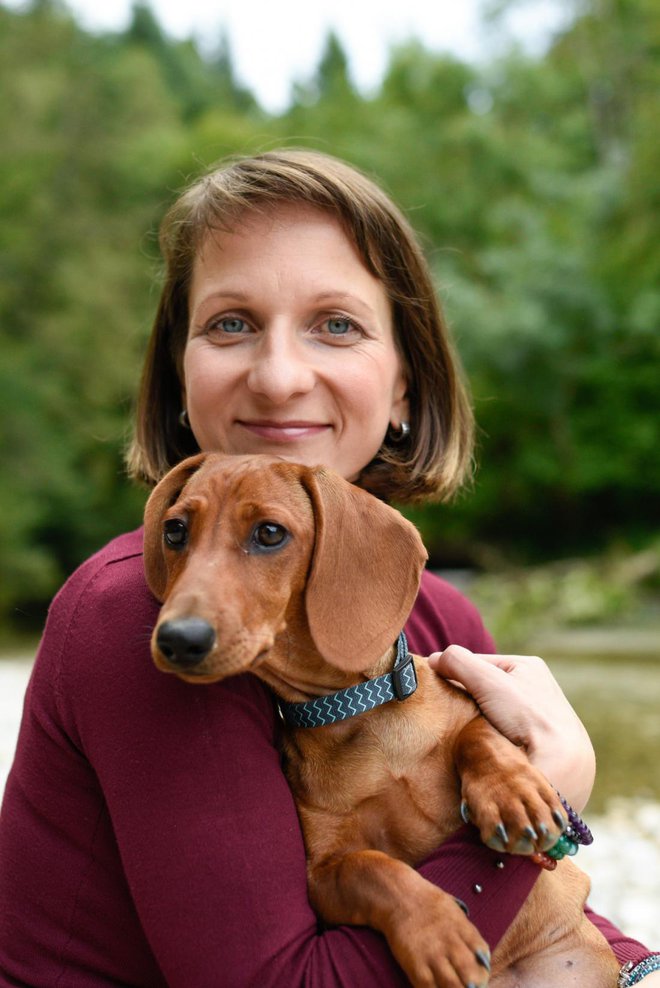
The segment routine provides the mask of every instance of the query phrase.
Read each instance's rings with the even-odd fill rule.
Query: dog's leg
[[[329,924],[363,925],[379,930],[386,938],[392,951],[414,988],[464,988],[469,985],[483,987],[488,981],[490,959],[488,946],[453,897],[432,885],[408,865],[379,851],[363,850],[334,856],[309,866],[310,899],[318,914]]]
[[[513,744],[492,727],[486,719],[480,716],[470,721],[461,731],[455,743],[454,756],[461,783],[464,815],[479,828],[483,842],[497,851],[526,854],[549,849],[556,843],[566,824],[565,813],[557,794],[540,771],[532,766],[523,750]]]

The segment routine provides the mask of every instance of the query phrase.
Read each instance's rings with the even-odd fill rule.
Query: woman
[[[370,930],[346,928],[320,932],[307,901],[304,853],[294,807],[279,765],[272,699],[257,680],[249,675],[199,689],[158,673],[149,659],[149,636],[159,607],[145,588],[139,531],[118,538],[72,576],[52,606],[28,693],[16,758],[7,786],[0,830],[0,985],[203,988],[207,986],[398,985],[404,982],[383,941]],[[471,415],[425,263],[407,222],[377,187],[343,163],[311,152],[283,151],[238,161],[199,180],[177,201],[164,222],[161,243],[168,268],[144,371],[131,469],[151,483],[182,457],[200,449],[274,453],[296,461],[326,464],[377,495],[404,501],[448,496],[460,485],[471,459]],[[465,682],[492,721],[514,741],[526,744],[533,760],[579,809],[587,800],[593,780],[593,752],[582,727],[541,661],[489,656],[493,646],[474,608],[447,585],[427,574],[407,630],[413,651],[433,656],[437,671]],[[507,858],[504,866],[465,828],[420,866],[421,872],[469,904],[471,917],[494,947],[519,909],[538,872],[525,858]],[[599,919],[621,961],[643,962],[649,952]]]

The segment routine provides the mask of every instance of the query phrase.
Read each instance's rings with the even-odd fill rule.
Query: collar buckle
[[[401,665],[397,664],[391,673],[393,689],[397,700],[402,701],[414,693],[417,688],[417,679],[413,656],[407,652],[405,660]]]

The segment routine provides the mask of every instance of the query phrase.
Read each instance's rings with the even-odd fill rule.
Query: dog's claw
[[[541,838],[541,851],[545,851],[552,847],[556,843],[556,839],[550,832],[548,828],[545,824],[540,824],[537,828]]]
[[[454,896],[454,900],[459,907],[469,919],[469,911],[468,907],[464,901]]]
[[[516,841],[513,849],[514,853],[524,855],[533,853],[535,849],[533,843],[530,838],[526,836],[523,836]]]
[[[490,960],[488,956],[481,950],[479,949],[475,951],[475,956],[479,964],[485,968],[489,973],[491,969]]]
[[[491,849],[506,853],[508,849],[509,839],[508,833],[503,823],[497,825],[494,833],[485,842]]]

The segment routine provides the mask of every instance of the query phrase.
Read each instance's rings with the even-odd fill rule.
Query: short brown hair
[[[165,264],[165,278],[145,361],[138,401],[135,437],[126,459],[131,475],[153,484],[181,459],[199,451],[192,432],[181,425],[182,363],[188,328],[188,294],[194,260],[209,230],[232,228],[246,211],[266,211],[284,203],[306,204],[337,216],[370,272],[381,281],[392,305],[395,336],[407,379],[411,430],[408,438],[396,440],[386,436],[380,451],[359,477],[358,484],[376,495],[403,503],[446,499],[460,487],[471,467],[474,420],[459,363],[455,355],[420,244],[407,219],[379,186],[353,167],[329,155],[305,149],[284,149],[232,159],[199,178],[177,199],[164,218],[160,232],[160,245]]]

